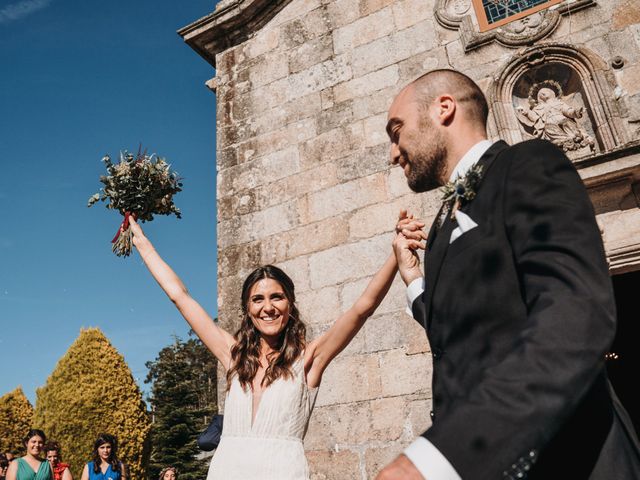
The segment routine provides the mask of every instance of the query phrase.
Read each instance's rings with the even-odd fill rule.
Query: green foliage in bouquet
[[[100,182],[104,185],[99,192],[89,198],[88,205],[90,207],[99,201],[108,201],[106,208],[118,210],[125,218],[112,242],[114,254],[127,257],[131,252],[132,246],[132,233],[129,227],[129,215],[138,220],[147,221],[153,220],[154,215],[167,215],[174,214],[180,219],[181,213],[173,201],[173,195],[181,191],[182,184],[177,173],[171,171],[170,166],[164,159],[153,154],[149,155],[145,152],[134,155],[126,151],[121,153],[119,163],[114,164],[108,155],[103,158],[109,175],[100,176]]]

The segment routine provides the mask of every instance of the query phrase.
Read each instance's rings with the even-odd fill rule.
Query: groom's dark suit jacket
[[[461,209],[479,225],[448,244],[456,222],[447,217],[439,230],[431,229],[425,262],[425,292],[412,303],[413,316],[427,331],[433,355],[433,425],[422,435],[435,445],[464,479],[494,480],[508,478],[591,480],[640,479],[640,454],[631,422],[611,390],[605,370],[605,355],[613,342],[616,320],[614,298],[599,229],[587,192],[573,165],[557,148],[547,141],[534,140],[511,146],[498,141],[482,156],[483,176],[475,198]]]

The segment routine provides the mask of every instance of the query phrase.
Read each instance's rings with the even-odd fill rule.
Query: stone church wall
[[[407,207],[430,223],[439,208],[439,192],[416,195],[409,191],[402,170],[388,166],[388,141],[385,130],[387,108],[398,90],[425,71],[437,68],[456,68],[477,80],[491,101],[490,134],[515,143],[551,126],[527,120],[543,107],[537,92],[545,86],[578,114],[561,117],[584,136],[567,152],[577,164],[594,200],[614,269],[634,269],[640,261],[639,159],[640,101],[640,8],[634,0],[581,0],[563,4],[481,35],[469,0],[299,0],[270,2],[223,0],[213,13],[180,32],[188,43],[216,67],[216,77],[209,82],[217,97],[217,178],[219,316],[222,326],[234,332],[240,319],[239,295],[244,277],[257,265],[271,263],[282,267],[295,281],[300,309],[312,339],[327,329],[340,313],[350,306],[391,250],[392,231],[399,208]],[[326,370],[305,444],[314,479],[369,479],[429,425],[431,356],[423,330],[404,312],[405,290],[398,278],[383,304],[345,351]]]

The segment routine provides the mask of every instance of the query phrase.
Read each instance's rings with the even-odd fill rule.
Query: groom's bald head
[[[420,104],[420,109],[425,109],[433,100],[442,95],[449,95],[453,97],[468,121],[476,124],[486,130],[488,114],[488,106],[485,96],[476,83],[467,76],[457,71],[446,69],[441,69],[428,72],[415,80],[405,88],[412,87],[416,101]]]

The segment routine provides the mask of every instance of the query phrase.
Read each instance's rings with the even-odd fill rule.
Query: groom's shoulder
[[[562,150],[552,143],[546,140],[536,138],[520,142],[506,147],[502,152],[502,156],[512,161],[525,161],[529,160],[546,161],[569,161]]]
[[[502,150],[498,156],[496,163],[500,165],[505,170],[509,172],[508,176],[517,175],[530,175],[535,177],[538,174],[546,176],[569,170],[575,172],[575,167],[562,150],[552,143],[546,140],[536,139],[531,139],[507,147]]]

